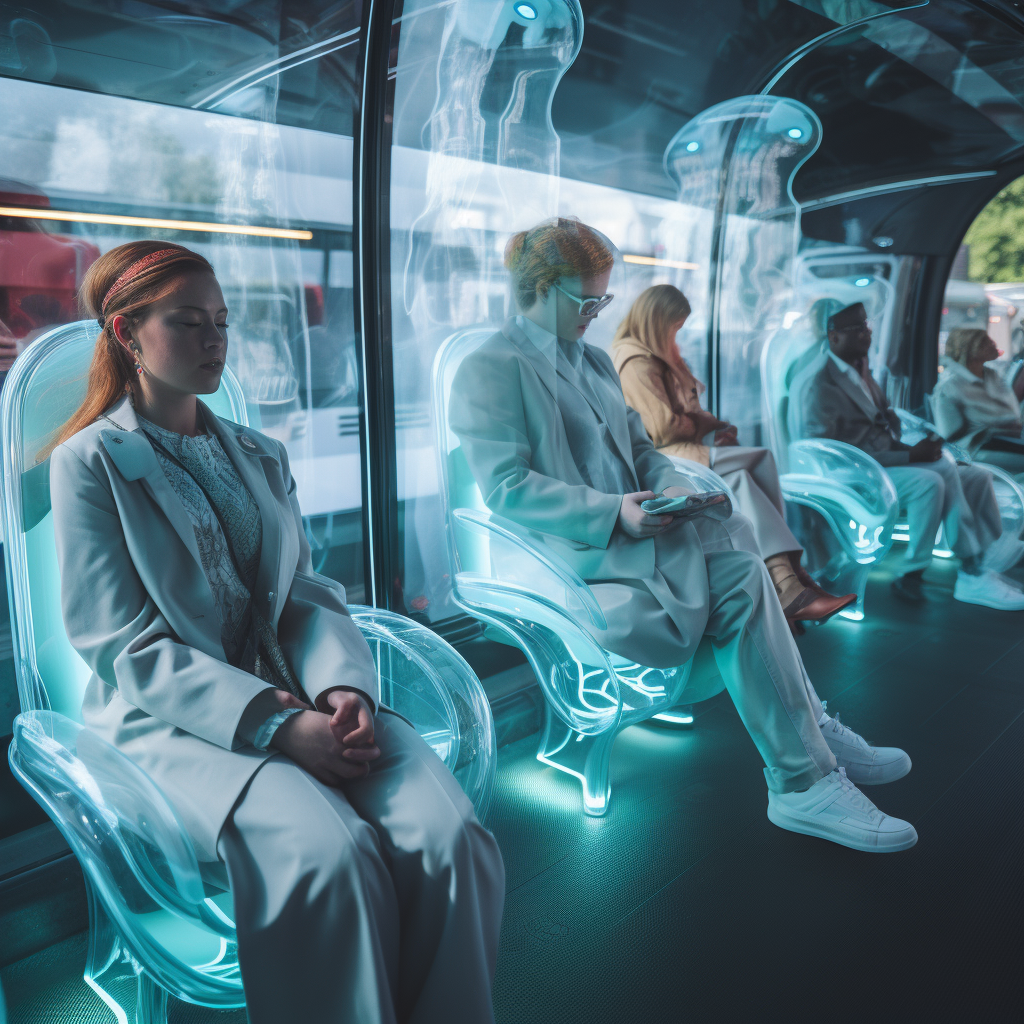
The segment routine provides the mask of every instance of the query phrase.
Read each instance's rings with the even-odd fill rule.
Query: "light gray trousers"
[[[802,547],[786,523],[784,502],[776,463],[770,450],[766,448],[735,446],[724,446],[710,449],[711,468],[722,477],[734,492],[737,502],[737,510],[750,520],[757,542],[757,550],[764,559],[777,554],[801,551]]]
[[[750,521],[736,513],[722,524],[703,518],[670,529],[656,537],[657,566],[654,577],[646,580],[591,581],[591,589],[606,614],[608,629],[595,632],[595,638],[609,650],[643,664],[665,667],[690,660],[704,634],[711,638],[717,665],[734,705],[764,761],[768,787],[778,792],[805,790],[835,768],[835,760],[817,725],[823,709],[805,670],[758,547]]]
[[[966,558],[981,554],[1002,534],[1002,525],[990,474],[982,465],[961,466],[945,456],[936,462],[886,468],[896,488],[901,507],[907,512],[909,539],[902,566],[904,573],[924,569],[931,563],[934,544],[939,525],[944,525],[946,539],[957,557]]]
[[[394,715],[383,713],[376,718],[376,739],[382,754],[367,777],[337,789],[321,783],[281,754],[260,767],[221,833],[218,852],[226,864],[234,899],[240,966],[251,1024],[397,1024],[445,1024],[493,1021],[491,993],[504,895],[504,868],[496,842],[477,820],[470,802],[443,763],[410,726]]]

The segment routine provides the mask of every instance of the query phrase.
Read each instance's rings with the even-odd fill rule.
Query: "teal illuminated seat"
[[[856,449],[836,442],[789,438],[786,420],[790,388],[810,352],[806,343],[796,345],[796,332],[783,328],[800,309],[796,264],[800,238],[801,209],[792,192],[795,175],[817,149],[823,135],[819,118],[808,106],[786,96],[737,96],[706,109],[682,126],[665,149],[665,169],[677,184],[680,210],[701,212],[694,229],[681,230],[670,256],[717,268],[718,280],[706,296],[692,295],[717,325],[717,349],[723,367],[722,414],[737,423],[757,420],[748,398],[756,387],[762,394],[762,422],[779,468],[783,497],[792,507],[792,528],[803,546],[811,575],[831,593],[856,593],[858,600],[839,613],[848,618],[862,619],[867,573],[889,551],[896,514],[895,489],[875,462]],[[760,382],[754,379],[759,354]]]
[[[607,628],[604,615],[588,585],[565,560],[520,526],[488,511],[456,436],[449,428],[449,406],[453,379],[462,361],[495,333],[496,328],[479,327],[460,331],[448,338],[436,355],[433,372],[433,401],[439,463],[439,484],[445,516],[446,536],[454,601],[467,613],[492,627],[502,639],[522,649],[545,696],[546,720],[537,759],[577,778],[582,783],[584,811],[593,816],[605,814],[610,797],[609,764],[614,737],[624,727],[657,717],[673,722],[686,717],[672,712],[681,699],[693,702],[711,697],[725,688],[706,640],[690,663],[667,669],[655,669],[627,661],[602,648],[591,631]]]
[[[839,613],[847,618],[863,619],[867,578],[871,568],[883,559],[891,547],[899,507],[895,487],[878,462],[852,445],[829,439],[809,439],[790,436],[791,409],[803,407],[817,343],[809,350],[807,337],[796,331],[778,330],[766,341],[761,354],[762,391],[769,436],[780,470],[780,481],[785,499],[800,509],[794,523],[795,533],[804,546],[811,575],[831,593],[857,593],[857,602]]]
[[[90,939],[85,979],[122,1023],[128,1019],[119,1001],[126,980],[135,986],[137,1024],[164,1024],[168,993],[188,1002],[219,1008],[244,1006],[229,892],[206,894],[191,841],[176,814],[151,779],[132,762],[80,723],[80,706],[89,671],[66,638],[60,608],[60,585],[49,505],[48,462],[36,465],[36,454],[81,401],[97,331],[95,321],[63,325],[39,339],[18,360],[5,382],[0,410],[3,434],[3,514],[14,655],[22,713],[16,718],[9,756],[13,772],[55,822],[83,866],[90,907]],[[349,607],[375,658],[384,702],[410,720],[457,777],[482,819],[487,812],[495,770],[495,735],[489,706],[477,676],[451,647],[428,629],[393,613],[353,605]],[[220,390],[207,401],[217,414],[248,424],[243,394],[230,370],[225,370]]]

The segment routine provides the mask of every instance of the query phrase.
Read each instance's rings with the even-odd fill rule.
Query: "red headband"
[[[182,249],[165,249],[153,252],[135,261],[119,276],[108,290],[101,304],[101,313],[104,313],[112,297],[122,288],[146,269],[170,255],[182,255]]]

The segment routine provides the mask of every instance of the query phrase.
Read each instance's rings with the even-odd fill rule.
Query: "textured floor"
[[[910,777],[870,793],[883,809],[914,821],[922,841],[906,854],[872,857],[778,830],[769,823],[759,759],[726,697],[703,704],[693,732],[638,727],[621,734],[612,760],[612,810],[603,820],[583,817],[574,781],[534,761],[532,737],[502,749],[492,824],[504,851],[509,885],[494,999],[499,1024],[638,1022],[1001,1021],[1018,1019],[1021,997],[1024,807],[1024,614],[997,613],[952,602],[953,565],[938,563],[929,571],[934,601],[912,608],[891,599],[886,566],[874,576],[869,591],[869,616],[862,624],[836,620],[799,641],[812,677],[829,706],[874,741],[904,745],[915,762]],[[3,970],[12,1024],[112,1021],[80,982],[85,942],[78,937]],[[172,1021],[241,1024],[245,1016],[175,1006]]]

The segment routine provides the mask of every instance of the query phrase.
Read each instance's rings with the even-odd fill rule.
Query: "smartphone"
[[[731,503],[725,491],[709,491],[672,498],[661,496],[643,501],[640,506],[645,513],[653,515],[671,515],[676,518],[687,518],[697,515],[703,514],[722,519],[727,518],[731,515]]]

